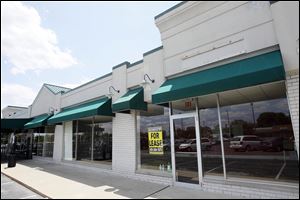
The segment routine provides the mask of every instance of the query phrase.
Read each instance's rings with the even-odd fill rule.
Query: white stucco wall
[[[8,106],[3,109],[2,110],[2,118],[28,118],[29,116],[28,108],[18,107],[10,106]]]
[[[73,105],[86,101],[100,97],[108,93],[108,89],[109,87],[112,83],[112,75],[105,77],[98,80],[92,81],[73,90],[64,94],[62,94],[61,101],[61,108],[67,107]]]
[[[122,65],[114,69],[113,68],[112,77],[112,82],[111,87],[112,85],[115,89],[121,91],[118,93],[112,89],[111,90],[112,94],[113,92],[112,101],[113,102],[114,102],[127,92],[127,64],[122,64]],[[107,87],[107,93],[109,88],[110,87]]]
[[[220,60],[256,51],[265,48],[273,46],[278,44],[273,28],[273,21],[270,9],[270,5],[268,1],[254,3],[245,1],[238,1],[218,2],[215,1],[211,2],[188,2],[184,11],[177,10],[165,17],[156,19],[156,24],[160,31],[164,48],[165,75],[169,76],[219,61]]]
[[[283,58],[283,60],[286,72],[290,75],[293,75],[289,73],[295,74],[295,72],[299,74],[299,1],[279,1],[271,5],[272,16],[274,20],[274,27],[276,35],[278,39],[280,48]]]
[[[126,84],[128,88],[133,88],[131,87],[139,86],[143,79],[144,71],[144,62],[139,64],[138,64],[129,68],[127,68],[127,84]]]
[[[49,112],[50,107],[54,108],[55,106],[55,94],[50,91],[44,85],[39,92],[37,96],[32,104],[31,112],[31,116],[29,117],[34,117],[39,115],[44,114]]]
[[[154,83],[150,83],[144,91],[144,99],[145,101],[150,103],[152,98],[151,94],[155,92],[162,84],[165,80],[165,75],[163,59],[164,55],[164,51],[165,50],[161,49],[159,50],[147,55],[144,55],[144,74],[149,74],[150,78],[155,80],[155,82]],[[148,78],[147,81],[149,81]]]

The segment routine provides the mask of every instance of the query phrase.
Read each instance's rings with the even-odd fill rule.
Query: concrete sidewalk
[[[50,198],[55,198],[98,199],[143,198],[151,199],[156,198],[160,199],[163,198],[188,199],[192,198],[207,199],[226,199],[239,198],[226,195],[205,192],[195,189],[191,189],[169,186],[141,181],[94,171],[87,170],[55,163],[37,160],[29,160],[18,162],[15,168],[7,168],[7,164],[1,164],[1,173],[2,173],[18,181]]]
[[[44,197],[34,192],[14,181],[10,179],[1,173],[1,199],[44,199]]]

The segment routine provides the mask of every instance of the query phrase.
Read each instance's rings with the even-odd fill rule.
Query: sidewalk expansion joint
[[[144,199],[158,193],[164,190],[169,187],[171,186],[170,185],[163,187],[163,188],[156,191],[148,195],[143,198]]]

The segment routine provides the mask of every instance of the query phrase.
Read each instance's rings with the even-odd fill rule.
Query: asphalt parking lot
[[[45,198],[35,193],[27,188],[12,180],[6,176],[1,173],[1,199],[45,199]]]

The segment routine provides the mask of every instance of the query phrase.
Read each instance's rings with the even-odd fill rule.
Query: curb
[[[48,199],[53,199],[48,196],[35,189],[28,185],[14,178],[9,175],[8,175],[1,171],[1,175],[2,174],[6,176],[12,180],[25,187],[35,193],[36,193],[41,196]]]

